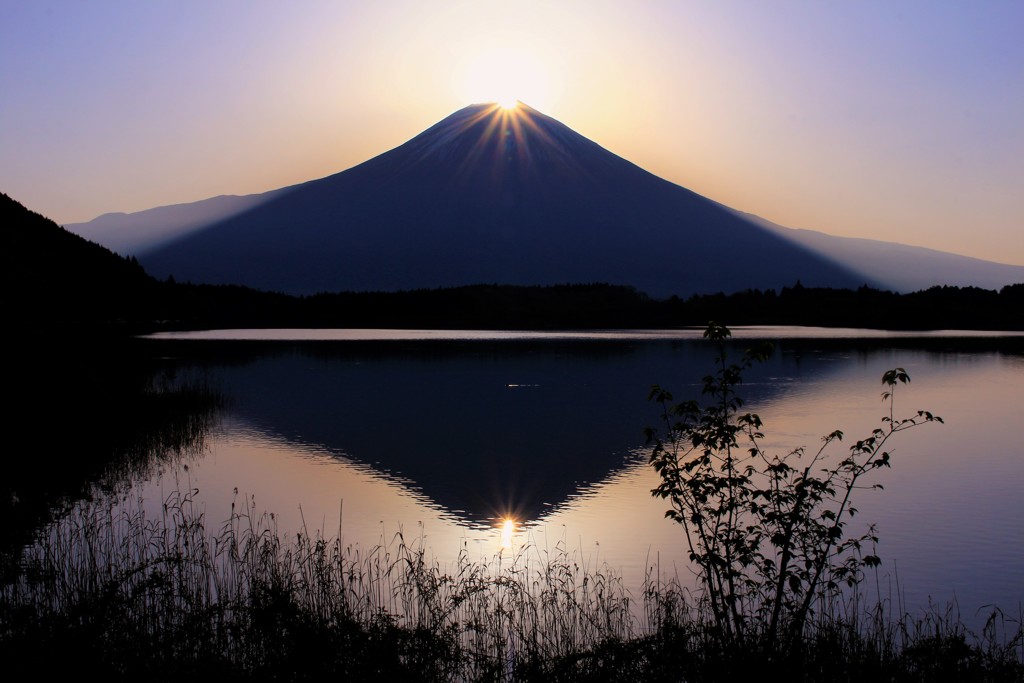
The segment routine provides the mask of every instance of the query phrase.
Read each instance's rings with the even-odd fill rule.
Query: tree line
[[[911,293],[898,293],[865,286],[855,289],[807,287],[798,282],[782,288],[654,299],[632,287],[603,283],[526,286],[491,284],[391,292],[347,292],[297,296],[226,285],[206,285],[157,280],[148,275],[134,258],[125,258],[70,232],[0,193],[0,218],[6,227],[7,247],[3,252],[7,319],[35,329],[86,328],[117,333],[172,329],[243,327],[343,327],[579,329],[610,328],[664,328],[706,325],[709,320],[728,321],[730,325],[793,325],[910,330],[943,329],[1024,330],[1024,283],[1009,284],[997,291],[973,287],[938,286]]]

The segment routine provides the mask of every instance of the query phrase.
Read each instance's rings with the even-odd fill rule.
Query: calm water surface
[[[645,399],[652,383],[663,384],[680,399],[698,396],[700,378],[711,370],[713,351],[696,331],[554,333],[363,330],[236,330],[156,335],[149,342],[179,380],[200,377],[225,393],[229,404],[199,458],[135,485],[148,500],[159,501],[174,488],[196,488],[208,520],[226,520],[233,502],[273,513],[280,531],[318,530],[364,548],[394,541],[396,534],[424,546],[441,565],[454,563],[460,551],[485,560],[502,551],[500,521],[509,516],[517,523],[512,545],[541,551],[565,547],[590,567],[607,565],[636,587],[649,568],[690,581],[681,529],[663,518],[665,504],[649,495],[658,480],[646,464],[643,429],[658,424],[657,409]],[[838,454],[878,425],[883,412],[881,374],[896,365],[907,369],[913,382],[897,388],[896,417],[927,409],[947,420],[906,432],[894,443],[892,469],[879,473],[885,491],[861,491],[856,521],[877,523],[883,563],[878,585],[884,596],[915,610],[955,599],[968,620],[983,605],[997,604],[1015,615],[1024,597],[1024,464],[1019,425],[1024,403],[1024,357],[1019,335],[993,341],[987,333],[901,333],[803,328],[739,328],[729,352],[737,355],[755,337],[779,340],[771,361],[750,372],[740,393],[764,420],[768,452],[817,447],[821,436],[839,428],[848,435]]]

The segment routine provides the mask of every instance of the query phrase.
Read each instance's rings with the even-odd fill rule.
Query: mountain
[[[456,112],[399,147],[340,173],[261,195],[225,197],[133,214],[109,215],[68,228],[135,255],[152,275],[184,281],[241,285],[296,294],[326,291],[389,291],[489,283],[529,285],[600,282],[632,286],[655,297],[784,287],[799,281],[808,286],[857,287],[863,284],[891,288],[888,269],[870,273],[858,262],[776,229],[653,175],[606,150],[557,121],[523,105],[510,112],[493,105],[472,105]],[[933,270],[909,288],[937,285]],[[904,258],[899,273],[918,272]],[[1024,281],[1024,267],[1011,267],[1019,275],[1011,281]]]
[[[62,327],[68,332],[74,325],[119,324],[147,316],[157,282],[145,274],[137,262],[120,256],[61,227],[51,220],[28,209],[7,195],[0,193],[0,222],[4,227],[5,248],[0,264],[5,295],[5,318],[11,323],[19,323],[34,329]]]
[[[258,194],[241,196],[223,195],[195,202],[159,207],[133,213],[106,213],[87,223],[71,224],[67,226],[71,231],[81,234],[122,254],[144,253],[196,230],[200,230],[220,220],[230,217],[259,204],[274,196],[274,192],[269,192],[264,195]]]
[[[784,238],[831,259],[839,264],[862,273],[868,281],[883,283],[886,288],[902,292],[918,291],[937,285],[980,288],[998,290],[1006,285],[1024,282],[1024,267],[993,262],[937,250],[872,239],[833,236],[817,231],[784,227],[750,214],[742,214],[746,218]]]

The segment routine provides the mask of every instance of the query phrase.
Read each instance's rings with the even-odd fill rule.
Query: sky
[[[97,0],[0,0],[0,191],[59,223],[86,221],[106,212],[128,212],[222,195],[256,193],[330,175],[392,149],[463,106],[509,97],[521,100],[650,172],[731,207],[790,227],[924,246],[1010,264],[1024,263],[1024,1],[740,0],[427,1]]]

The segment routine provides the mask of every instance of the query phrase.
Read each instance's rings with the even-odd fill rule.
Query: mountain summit
[[[136,236],[148,230],[145,213],[164,243],[133,249],[147,271],[157,276],[217,284],[237,284],[297,294],[331,291],[403,290],[487,283],[530,285],[601,282],[630,285],[655,296],[783,287],[799,280],[809,286],[855,287],[863,284],[884,285],[722,205],[649,173],[522,103],[511,111],[492,104],[464,107],[398,147],[343,172],[273,192],[241,198],[226,198],[114,217],[121,231],[131,226]],[[102,236],[81,229],[91,225],[68,226],[102,242]]]

